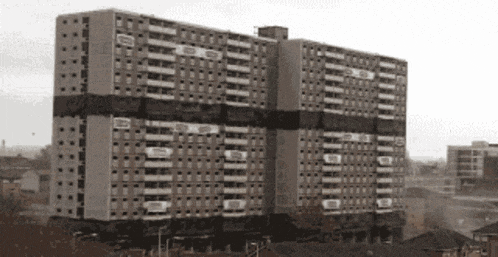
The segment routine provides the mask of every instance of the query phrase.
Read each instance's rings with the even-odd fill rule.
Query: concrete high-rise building
[[[447,153],[447,159],[448,171],[454,176],[456,176],[456,190],[458,194],[472,193],[474,191],[481,189],[494,191],[494,189],[498,180],[498,144],[490,144],[484,141],[473,141],[471,145],[467,146],[448,146]]]
[[[271,215],[293,215],[306,207],[319,206],[324,216],[339,222],[344,235],[362,239],[387,237],[403,226],[403,188],[406,124],[407,63],[403,60],[305,40],[288,40],[288,29],[281,27],[259,27],[259,36],[251,36],[124,11],[110,9],[99,11],[62,15],[57,18],[56,32],[52,175],[51,202],[58,217],[108,222],[138,220],[168,225],[176,234],[225,232],[262,230]]]
[[[321,205],[324,214],[342,224],[343,232],[355,236],[357,240],[378,236],[370,233],[391,234],[403,223],[404,204],[402,198],[403,193],[405,161],[406,91],[407,63],[401,60],[305,40],[284,40],[279,43],[279,75],[277,105],[277,112],[287,113],[287,127],[277,129],[276,178],[275,213],[295,213],[296,206],[305,209],[317,204]],[[372,227],[378,228],[371,232]]]

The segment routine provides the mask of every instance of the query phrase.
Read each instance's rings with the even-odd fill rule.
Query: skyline
[[[498,57],[498,50],[492,46],[496,42],[498,19],[492,17],[498,9],[498,4],[490,1],[480,5],[471,5],[460,2],[443,1],[436,3],[425,1],[410,1],[401,3],[389,1],[380,1],[373,3],[366,1],[315,1],[311,2],[289,1],[261,1],[252,2],[226,1],[187,1],[161,6],[130,2],[125,6],[117,1],[105,6],[86,4],[62,4],[49,1],[18,5],[0,4],[1,45],[0,116],[0,140],[5,138],[7,145],[45,145],[51,142],[55,22],[55,17],[60,14],[111,8],[153,15],[163,18],[175,20],[253,35],[254,26],[282,26],[288,28],[290,39],[302,38],[363,51],[377,53],[408,60],[407,149],[411,157],[446,158],[446,145],[470,145],[472,140],[484,140],[490,142],[498,142],[497,124],[485,110],[492,110],[493,96],[488,87],[493,78],[493,59]]]

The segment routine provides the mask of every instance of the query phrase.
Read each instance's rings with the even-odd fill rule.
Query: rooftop
[[[479,243],[457,232],[451,230],[445,229],[437,229],[423,234],[405,241],[404,240],[403,245],[409,246],[417,249],[426,250],[440,250],[461,249],[465,245],[479,246]]]
[[[479,234],[483,235],[490,234],[498,234],[498,222],[491,224],[480,228],[471,232],[474,234]]]
[[[352,244],[346,243],[302,243],[287,242],[283,243],[278,243],[270,246],[270,250],[281,256],[290,257],[306,256],[323,257],[360,257],[364,256],[387,257],[429,257],[426,253],[421,250],[416,249],[402,245],[380,244],[364,244],[356,243]]]

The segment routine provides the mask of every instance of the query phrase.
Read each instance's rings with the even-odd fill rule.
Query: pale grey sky
[[[51,143],[51,136],[55,19],[58,14],[86,11],[111,7],[243,33],[253,34],[255,26],[276,25],[288,27],[290,38],[304,38],[340,46],[402,58],[408,60],[408,112],[407,147],[411,156],[445,157],[447,144],[469,144],[473,140],[485,140],[498,143],[498,116],[494,115],[495,105],[494,97],[498,64],[498,1],[427,1],[307,0],[275,0],[237,1],[233,0],[203,1],[124,1],[78,1],[27,1],[23,3],[7,2],[0,3],[0,139],[6,139],[8,145],[42,145]]]

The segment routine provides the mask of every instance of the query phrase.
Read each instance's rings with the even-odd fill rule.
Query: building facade
[[[288,29],[280,27],[259,28],[259,36],[246,35],[117,10],[110,10],[61,15],[57,18],[56,35],[51,201],[57,216],[73,219],[92,219],[107,222],[129,220],[160,222],[204,220],[198,229],[205,231],[257,230],[273,214],[290,214],[308,206],[321,206],[324,215],[336,220],[353,234],[360,232],[367,238],[373,227],[388,233],[403,226],[403,183],[405,149],[407,61],[304,40],[288,40]],[[349,220],[362,220],[361,227],[348,228]],[[207,224],[220,228],[211,230]]]
[[[477,190],[489,190],[493,191],[494,185],[498,179],[498,144],[490,144],[484,141],[475,141],[469,146],[448,146],[447,155],[447,161],[448,169],[456,178],[456,192],[459,194],[466,194],[471,193]]]
[[[350,231],[353,237],[373,236],[370,231],[373,226],[391,233],[393,228],[400,226],[402,222],[395,224],[403,219],[404,205],[402,200],[405,166],[406,82],[406,61],[304,40],[285,40],[280,42],[279,55],[279,73],[277,111],[289,116],[286,128],[277,128],[276,183],[275,213],[293,213],[297,207],[304,208],[318,204],[322,205],[324,214],[343,225],[343,231]],[[349,221],[356,221],[359,226],[348,228]]]

